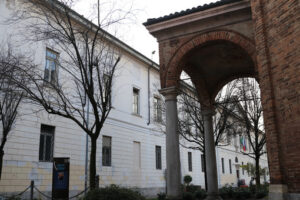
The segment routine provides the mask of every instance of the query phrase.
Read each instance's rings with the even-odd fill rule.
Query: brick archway
[[[216,91],[233,78],[247,75],[240,72],[255,74],[260,86],[262,103],[264,114],[264,121],[267,138],[268,159],[270,170],[270,180],[269,199],[300,199],[300,156],[299,143],[300,139],[299,94],[300,88],[299,79],[300,75],[299,64],[300,54],[298,41],[300,33],[299,24],[299,5],[296,0],[269,1],[265,0],[228,0],[197,7],[155,19],[150,19],[144,24],[149,31],[159,41],[161,87],[166,89],[178,86],[181,70],[190,71],[194,84],[198,85],[197,92],[210,89]],[[242,69],[238,63],[235,67],[236,73],[231,70],[222,77],[210,78],[226,67],[218,67],[214,59],[220,57],[220,52],[217,57],[211,56],[217,49],[209,45],[215,43],[226,41],[230,42],[238,48],[236,52],[243,51],[246,59],[253,60],[253,64],[248,66],[248,71]],[[207,60],[212,60],[211,65],[214,69],[207,73]],[[198,81],[209,80],[211,84],[202,83]],[[198,74],[193,73],[199,67]],[[211,92],[209,97],[214,96]],[[198,52],[196,46],[200,47]],[[229,61],[229,65],[234,63]]]
[[[192,38],[177,49],[166,66],[166,69],[161,70],[163,79],[161,85],[162,83],[162,88],[176,86],[178,82],[180,74],[183,68],[182,64],[182,60],[185,55],[189,52],[195,48],[199,47],[211,41],[215,41],[219,40],[228,41],[233,43],[239,46],[245,50],[252,59],[255,64],[256,62],[256,50],[254,41],[234,31],[228,30],[220,30],[216,31],[211,31],[203,33]],[[257,69],[254,70],[257,71]]]

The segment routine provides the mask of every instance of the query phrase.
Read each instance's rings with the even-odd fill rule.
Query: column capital
[[[206,106],[202,106],[201,109],[203,115],[206,116],[212,116],[216,114],[215,109],[215,107],[213,106],[208,107]]]
[[[165,88],[164,88],[160,90],[159,89],[160,94],[161,94],[165,97],[165,101],[172,100],[177,100],[177,95],[178,97],[179,92],[176,86],[171,87]]]

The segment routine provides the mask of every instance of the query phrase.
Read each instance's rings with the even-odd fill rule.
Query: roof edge
[[[106,37],[106,39],[113,43],[115,45],[123,50],[132,56],[144,63],[159,71],[159,64],[155,62],[124,42],[119,39],[108,32],[101,28],[100,29],[104,34]],[[75,20],[79,21],[82,25],[86,26],[90,25],[93,27],[97,27],[97,25],[80,14],[73,9],[69,7],[67,8],[69,8],[72,15],[74,15],[73,18]],[[58,6],[67,6],[57,0],[50,0],[50,1]],[[49,0],[44,0],[44,1],[49,3]]]
[[[172,13],[168,15],[163,16],[158,18],[150,18],[145,22],[142,24],[145,26],[147,26],[155,24],[162,22],[179,17],[191,14],[198,12],[225,5],[237,2],[244,1],[242,0],[218,0],[220,1],[209,3],[211,4],[206,4],[196,7],[178,12]]]

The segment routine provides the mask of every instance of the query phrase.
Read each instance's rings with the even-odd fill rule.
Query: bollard
[[[31,180],[30,189],[30,200],[33,200],[34,190],[34,180]]]
[[[97,190],[99,187],[99,175],[96,175],[95,179],[96,185]]]

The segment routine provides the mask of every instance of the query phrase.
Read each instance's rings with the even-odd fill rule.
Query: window
[[[191,119],[191,114],[190,116],[191,110],[188,105],[184,104],[182,107],[183,114],[183,118],[184,118],[186,122],[190,123]]]
[[[188,170],[191,171],[192,171],[192,152],[188,152]]]
[[[238,147],[238,140],[237,136],[234,136],[234,146],[237,147]]]
[[[201,164],[202,172],[206,171],[205,170],[205,163],[204,156],[205,155],[201,154]]]
[[[111,137],[107,136],[103,136],[102,141],[102,166],[111,166],[111,139],[112,141]]]
[[[231,163],[231,159],[229,159],[229,169],[231,175],[232,173],[232,168]]]
[[[244,164],[242,161],[242,173],[244,176],[244,166],[243,168]]]
[[[44,74],[44,80],[52,84],[57,84],[58,78],[58,72],[57,68],[58,62],[58,53],[55,52],[49,49],[46,49],[46,64]]]
[[[55,127],[42,124],[41,127],[40,139],[39,154],[39,161],[47,162],[51,162],[53,158],[54,137],[54,135]]]
[[[140,113],[139,108],[139,89],[133,88],[133,112],[134,114],[138,114]]]
[[[162,120],[162,115],[161,104],[162,106],[161,99],[158,97],[154,97],[154,120],[157,122],[161,122]]]
[[[140,142],[138,142],[134,141],[133,144],[133,168],[137,170],[141,169],[141,147]]]
[[[103,95],[102,97],[102,101],[105,102],[106,95],[108,99],[107,102],[108,103],[111,105],[111,92],[110,90],[110,93],[108,93],[110,89],[111,90],[111,85],[110,87],[109,82],[111,78],[111,76],[107,74],[103,74],[103,83],[102,88],[103,86],[102,92],[103,90],[102,95]]]
[[[161,146],[155,146],[156,161],[156,169],[162,169],[162,164],[161,161],[162,163],[161,158]]]
[[[224,162],[224,158],[221,158],[222,170],[223,175],[225,173]]]
[[[239,158],[235,157],[235,162],[238,163],[238,159]]]
[[[227,133],[226,140],[227,144],[231,144],[232,136],[230,133]],[[226,133],[225,134],[226,136]]]

